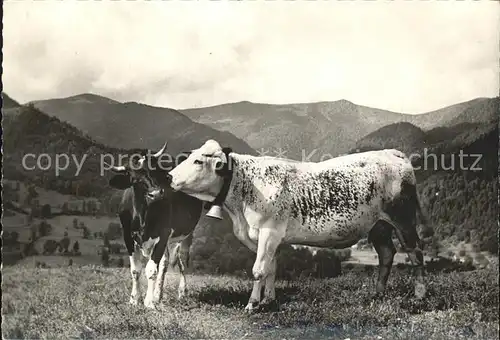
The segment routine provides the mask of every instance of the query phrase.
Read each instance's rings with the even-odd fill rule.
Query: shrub
[[[38,228],[38,232],[41,238],[42,237],[49,235],[52,230],[52,226],[48,223],[46,221],[42,221],[39,225]]]
[[[14,231],[10,233],[10,240],[12,243],[13,244],[17,244],[19,243],[18,238],[19,240],[19,233],[15,231]]]
[[[89,239],[91,238],[91,234],[89,229],[84,225],[82,223],[81,227],[83,235],[82,236],[83,239]]]
[[[106,248],[103,248],[101,254],[101,262],[104,267],[108,267],[109,266],[109,262],[110,258],[109,259],[109,254]]]
[[[119,254],[121,253],[122,245],[118,243],[110,243],[108,248],[110,253],[113,254]]]
[[[104,247],[109,248],[110,248],[110,244],[109,239],[106,233],[105,235],[104,233],[103,242]]]
[[[35,263],[35,267],[38,268],[46,268],[48,267],[46,263],[45,262],[37,261]]]
[[[61,240],[59,243],[59,252],[69,253],[70,240],[66,232],[65,235]]]
[[[59,243],[55,240],[51,239],[44,241],[43,250],[43,255],[50,255],[54,254],[57,249],[59,245]]]
[[[351,263],[347,263],[346,265],[345,263],[344,269],[349,270],[350,270],[354,269],[354,265]]]
[[[75,241],[74,245],[73,243],[72,252],[73,254],[78,256],[81,255],[79,248],[79,244],[78,241]]]
[[[46,204],[42,206],[41,211],[40,213],[42,218],[51,218],[52,215],[51,210],[51,206],[48,204]]]
[[[118,238],[122,237],[122,228],[120,223],[110,222],[107,229],[106,234],[107,234],[109,239],[112,240],[118,239]]]
[[[312,276],[320,278],[324,278],[335,277],[341,275],[342,271],[341,264],[341,259],[337,255],[335,251],[327,250],[318,250],[316,254],[314,255],[312,260],[314,264],[312,273]]]

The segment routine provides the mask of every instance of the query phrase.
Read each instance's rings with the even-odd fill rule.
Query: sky
[[[496,1],[286,1],[83,1],[20,1],[6,0],[4,4],[3,86],[5,92],[19,102],[65,97],[83,93],[96,93],[122,102],[135,101],[152,105],[179,109],[208,106],[245,100],[254,102],[284,104],[347,99],[357,104],[404,113],[422,113],[479,97],[495,97],[499,91],[499,43],[500,17]]]

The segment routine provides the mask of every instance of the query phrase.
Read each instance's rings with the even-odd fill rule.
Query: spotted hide
[[[170,189],[161,189],[159,174],[165,179],[165,171],[156,171],[157,162],[146,162],[146,157],[156,158],[160,156],[156,154],[152,156],[144,156],[133,166],[110,167],[115,173],[108,183],[114,188],[124,190],[118,214],[122,225],[124,239],[130,260],[130,269],[132,277],[132,288],[130,298],[130,303],[135,305],[139,303],[141,294],[139,279],[143,267],[142,258],[148,259],[145,269],[148,285],[144,303],[146,307],[155,308],[162,297],[164,279],[168,265],[177,266],[180,272],[180,280],[178,288],[178,298],[182,298],[186,292],[186,282],[184,272],[188,259],[194,229],[198,222],[202,211],[202,202],[181,192],[174,192]],[[150,193],[156,193],[153,199]],[[166,145],[159,154],[165,150]]]
[[[223,206],[232,219],[235,236],[257,255],[253,268],[254,287],[246,309],[251,310],[257,305],[266,304],[275,298],[274,284],[276,267],[275,251],[280,243],[296,244],[308,246],[336,248],[345,248],[355,244],[360,239],[368,236],[379,256],[380,269],[376,291],[383,294],[396,250],[391,237],[394,230],[416,268],[416,294],[421,297],[425,292],[422,247],[416,228],[417,216],[422,217],[416,189],[416,180],[410,160],[399,150],[382,150],[348,155],[317,163],[294,161],[269,157],[259,157],[225,152],[216,141],[210,140],[198,149],[192,151],[188,159],[170,172],[172,188],[207,201],[216,199],[225,182],[221,174],[221,168],[231,173],[229,187]],[[261,286],[265,286],[263,301],[260,295]]]

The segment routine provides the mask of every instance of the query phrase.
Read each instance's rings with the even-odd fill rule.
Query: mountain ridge
[[[126,148],[142,148],[157,149],[168,140],[170,152],[177,153],[198,147],[208,139],[215,139],[224,144],[232,145],[235,151],[252,154],[256,153],[247,143],[228,132],[220,131],[192,120],[178,111],[170,108],[163,108],[135,102],[125,102],[107,101],[105,97],[85,94],[82,101],[81,95],[64,98],[52,99],[32,102],[33,105],[42,111],[61,120],[69,123],[99,142],[113,147]]]
[[[477,98],[426,113],[416,115],[399,113],[356,104],[347,100],[341,100],[330,102],[326,101],[303,104],[276,104],[252,103],[247,101],[217,105],[204,108],[179,110],[195,121],[209,125],[219,130],[229,131],[246,141],[255,149],[270,149],[283,148],[289,151],[288,157],[299,159],[305,154],[315,151],[317,155],[327,153],[333,156],[348,152],[363,137],[387,125],[399,122],[408,122],[422,129],[427,130],[445,125],[452,125],[464,122],[490,122],[496,119],[495,112],[498,112],[499,101],[497,97],[492,98]]]

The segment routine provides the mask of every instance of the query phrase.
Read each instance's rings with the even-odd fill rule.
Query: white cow
[[[205,201],[214,201],[223,188],[224,183],[228,184],[223,205],[232,220],[235,236],[250,249],[257,253],[253,269],[254,285],[246,310],[253,310],[257,304],[265,304],[275,299],[276,249],[280,243],[297,244],[317,247],[346,248],[351,246],[367,235],[379,255],[379,275],[376,290],[377,294],[383,293],[396,251],[391,237],[393,229],[416,268],[415,294],[421,298],[425,293],[422,245],[416,230],[416,216],[422,217],[416,189],[416,181],[411,161],[401,152],[393,149],[352,154],[317,163],[295,161],[270,157],[258,157],[240,154],[225,150],[215,140],[208,140],[202,147],[192,151],[186,160],[169,173],[172,188]],[[265,284],[264,298],[261,302],[261,287]]]

